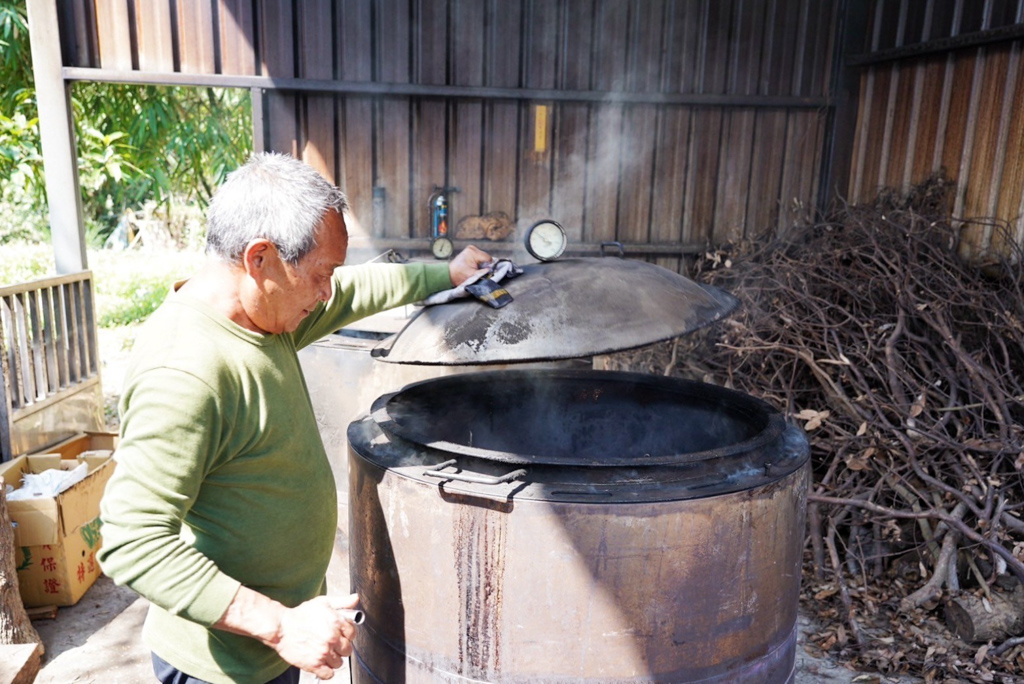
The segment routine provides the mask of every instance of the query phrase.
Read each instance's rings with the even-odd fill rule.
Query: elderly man
[[[491,258],[472,246],[449,263],[342,267],[347,251],[344,195],[311,168],[284,155],[259,154],[232,174],[214,196],[208,212],[207,263],[199,273],[176,289],[138,332],[121,401],[121,436],[116,469],[102,501],[103,543],[100,561],[105,573],[151,601],[142,637],[153,652],[154,668],[161,682],[296,682],[301,669],[329,679],[350,652],[355,627],[336,612],[355,605],[359,597],[325,597],[325,575],[336,531],[336,489],[295,352],[353,320],[458,285]]]

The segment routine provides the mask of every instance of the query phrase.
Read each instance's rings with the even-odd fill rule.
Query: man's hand
[[[276,651],[283,660],[322,679],[330,679],[342,664],[342,658],[351,655],[356,626],[338,615],[338,610],[354,608],[360,599],[354,594],[344,598],[323,596],[312,599],[293,608],[288,608],[276,601],[243,586],[239,590],[223,616],[213,627],[255,638]]]
[[[473,245],[469,245],[449,262],[449,271],[452,285],[456,287],[460,285],[467,279],[481,270],[483,265],[493,260],[490,255]]]
[[[271,645],[285,661],[315,675],[321,680],[332,678],[335,670],[341,667],[343,657],[350,656],[356,629],[355,625],[341,618],[336,610],[354,608],[358,602],[358,596],[352,595],[346,599],[324,596],[315,598],[285,612],[281,620],[280,637],[277,643]]]

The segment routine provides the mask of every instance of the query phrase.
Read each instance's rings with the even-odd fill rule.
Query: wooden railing
[[[70,395],[99,382],[99,369],[92,276],[90,271],[77,273],[0,287],[0,363],[2,367],[0,378],[0,444],[9,445],[11,424],[20,418],[51,405]]]

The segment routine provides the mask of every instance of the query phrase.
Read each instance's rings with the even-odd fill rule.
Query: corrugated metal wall
[[[965,235],[965,251],[981,257],[991,246],[993,221],[1010,223],[1018,241],[1024,236],[1024,69],[1021,64],[1020,22],[1024,21],[1024,2],[1017,0],[876,0],[870,4],[865,43],[859,61],[863,63],[857,128],[853,148],[849,195],[856,202],[870,199],[882,185],[904,190],[942,168],[957,184],[953,213],[969,220]],[[915,50],[928,53],[914,57]]]
[[[563,223],[573,241],[592,244],[610,240],[665,247],[648,253],[666,255],[708,240],[720,243],[794,221],[816,204],[828,114],[826,105],[840,0],[171,0],[69,0],[62,4],[62,42],[67,66],[154,72],[250,75],[406,86],[393,92],[321,92],[269,89],[263,104],[265,147],[302,156],[349,192],[358,224],[352,232],[397,239],[428,236],[428,199],[435,185],[458,186],[452,208],[458,217],[503,210],[521,225],[548,215]],[[434,96],[430,88],[460,87]]]

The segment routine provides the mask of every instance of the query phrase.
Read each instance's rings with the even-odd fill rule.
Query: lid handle
[[[458,472],[439,472],[442,470],[457,463],[456,459],[450,459],[434,466],[423,472],[423,476],[432,477],[484,485],[496,485],[510,482],[525,477],[527,472],[524,468],[512,471],[504,475],[494,476],[475,475]]]
[[[620,258],[625,258],[625,252],[624,247],[621,242],[615,241],[605,241],[600,244],[600,253],[602,257],[608,256],[608,248],[615,248],[617,252],[616,256]]]

